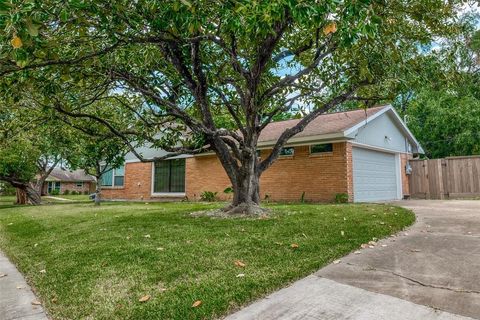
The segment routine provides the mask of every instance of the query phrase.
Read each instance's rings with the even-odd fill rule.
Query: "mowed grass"
[[[0,199],[0,247],[18,267],[33,287],[53,319],[206,319],[219,318],[267,294],[311,273],[332,261],[350,252],[375,237],[380,238],[396,232],[413,223],[414,215],[405,209],[383,205],[341,205],[281,204],[269,205],[276,213],[267,219],[190,217],[190,212],[218,207],[223,204],[184,203],[105,203],[97,209],[90,203],[51,204],[38,207],[16,207]],[[149,294],[151,300],[141,303],[138,299]],[[196,300],[203,301],[199,307],[191,307]],[[246,265],[241,268],[234,263],[239,260]],[[292,248],[290,244],[298,244],[298,248]]]

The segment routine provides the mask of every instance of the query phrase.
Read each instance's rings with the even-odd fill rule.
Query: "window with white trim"
[[[154,166],[153,189],[153,193],[185,193],[185,159],[173,159],[171,160],[164,160],[155,162]]]
[[[50,194],[53,192],[60,192],[61,186],[61,182],[57,181],[49,181],[48,184],[47,193]]]
[[[76,187],[81,188],[83,188],[84,184],[84,182],[82,181],[77,181],[76,183]]]
[[[123,187],[124,185],[124,167],[123,165],[119,167],[114,169],[108,169],[102,174],[101,181],[101,186],[106,187]],[[103,171],[105,167],[102,167],[101,170]]]

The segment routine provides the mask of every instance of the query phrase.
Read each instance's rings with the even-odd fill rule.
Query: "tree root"
[[[209,210],[196,212],[191,213],[191,215],[196,217],[200,216],[217,217],[225,218],[234,217],[245,217],[262,218],[267,216],[272,212],[270,209],[261,207],[257,204],[243,203],[242,204],[235,206],[232,204],[220,209]]]

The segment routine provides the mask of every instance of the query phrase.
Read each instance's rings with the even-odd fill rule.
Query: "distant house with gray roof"
[[[42,190],[42,194],[62,194],[75,192],[78,193],[87,194],[94,191],[95,187],[95,179],[93,176],[89,175],[83,170],[79,169],[79,170],[70,171],[62,168],[55,168],[47,178],[45,182]]]

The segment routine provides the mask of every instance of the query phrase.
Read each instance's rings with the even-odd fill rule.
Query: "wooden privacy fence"
[[[412,168],[412,173],[409,178],[410,193],[412,198],[437,199],[472,197],[480,196],[480,156],[471,156],[467,157],[450,157],[443,159],[419,160],[409,160]]]

